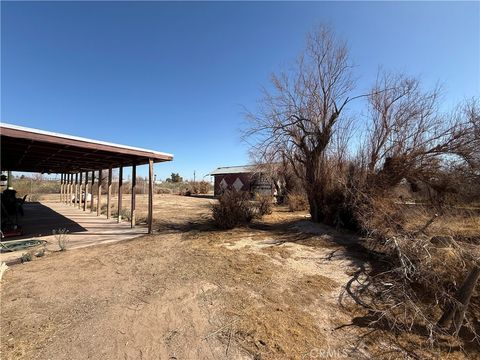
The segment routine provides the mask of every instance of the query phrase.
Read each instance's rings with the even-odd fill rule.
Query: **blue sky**
[[[480,2],[242,2],[171,3],[157,2],[1,2],[1,121],[10,123],[173,153],[175,161],[154,166],[158,178],[165,178],[173,171],[191,179],[195,169],[198,179],[216,167],[248,163],[248,148],[240,139],[240,129],[245,126],[242,106],[254,110],[262,86],[268,84],[270,74],[289,65],[302,49],[306,33],[319,23],[327,23],[348,42],[358,81],[356,95],[370,88],[378,67],[421,76],[428,85],[443,83],[445,107],[449,107],[466,97],[480,96]],[[147,171],[143,166],[138,173],[143,176]]]

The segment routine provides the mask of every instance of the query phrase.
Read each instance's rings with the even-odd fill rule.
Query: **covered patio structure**
[[[77,207],[80,211],[93,213],[96,206],[96,216],[101,216],[102,196],[106,195],[107,212],[106,217],[112,222],[111,206],[112,194],[112,169],[119,168],[118,184],[118,213],[115,220],[120,224],[121,218],[123,183],[123,171],[125,167],[132,167],[130,219],[130,229],[135,227],[136,168],[140,165],[149,164],[148,201],[148,214],[147,218],[148,234],[152,233],[153,215],[153,189],[154,185],[153,164],[173,160],[173,155],[161,152],[50,132],[2,123],[0,127],[1,139],[1,171],[35,172],[60,175],[60,190],[58,202],[63,203],[67,206]],[[102,189],[102,171],[108,171],[106,190]],[[91,194],[89,201],[86,194]]]

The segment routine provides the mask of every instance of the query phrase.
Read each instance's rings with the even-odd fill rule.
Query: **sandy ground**
[[[207,197],[213,197],[213,195],[193,197],[185,197],[177,195],[161,194],[154,194],[154,210],[155,220],[161,222],[165,220],[170,223],[179,222],[185,223],[189,221],[197,221],[201,218],[209,215],[210,204],[215,201]],[[148,196],[144,194],[136,194],[136,218],[138,223],[146,220],[148,209]],[[122,197],[122,207],[127,214],[130,214],[131,194],[124,194]],[[56,202],[60,199],[58,194],[46,194],[40,196],[42,202]],[[112,216],[117,213],[118,205],[118,194],[112,194],[111,202]],[[102,194],[101,201],[102,207],[106,207],[107,198],[106,194]],[[95,195],[94,200],[94,208],[96,209],[97,203],[97,199]],[[91,206],[87,201],[87,210]]]
[[[53,253],[25,264],[11,267],[5,274],[1,286],[1,359],[280,359],[369,358],[369,354],[358,342],[359,332],[349,325],[352,321],[352,310],[338,305],[345,284],[362,263],[355,252],[356,238],[352,235],[309,223],[305,213],[292,213],[277,211],[251,226],[229,231],[216,231],[209,222],[210,199],[192,198],[162,194],[156,199],[155,214],[157,234],[119,243]]]

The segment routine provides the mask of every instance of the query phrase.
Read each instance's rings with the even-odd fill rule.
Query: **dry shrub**
[[[124,208],[122,208],[120,212],[121,219],[124,221],[130,221],[131,217],[131,213],[130,209]],[[118,215],[118,211],[114,211],[116,212],[112,212],[112,217],[117,218],[119,214]]]
[[[262,217],[262,216],[271,214],[273,211],[273,201],[272,196],[266,195],[257,195],[255,199],[257,204],[257,212],[256,217]]]
[[[191,182],[187,184],[187,188],[183,191],[181,191],[181,194],[186,196],[190,196],[193,194],[197,195],[198,194],[208,194],[212,187],[213,186],[209,183],[205,181],[201,181],[199,182]]]
[[[101,207],[101,214],[107,214],[107,206],[108,208],[107,204],[102,204]]]
[[[306,195],[299,193],[289,193],[287,196],[287,202],[289,209],[290,212],[308,210],[309,208],[309,204]]]
[[[194,183],[193,192],[196,194],[207,194],[210,190],[212,186],[211,185],[211,184],[205,181],[202,181]]]
[[[341,187],[333,187],[324,191],[324,200],[321,209],[323,216],[323,222],[332,226],[345,228],[357,231],[359,228],[355,213],[355,209],[352,205],[352,199]]]
[[[459,213],[457,209],[445,209],[438,215],[434,206],[413,206],[394,201],[393,197],[387,197],[388,193],[382,192],[381,195],[367,194],[363,193],[362,201],[358,201],[354,207],[355,215],[366,236],[365,246],[372,258],[370,270],[361,270],[356,276],[363,280],[346,290],[357,302],[368,309],[372,318],[371,326],[378,325],[396,332],[414,332],[420,330],[429,340],[428,344],[435,345],[452,335],[458,336],[462,324],[465,331],[478,340],[476,336],[476,321],[479,317],[480,299],[477,293],[463,308],[465,312],[459,323],[448,323],[441,326],[439,320],[448,309],[459,306],[458,293],[471,270],[478,266],[477,261],[479,257],[477,246],[457,240],[454,229],[449,225],[454,217],[461,218],[463,223],[477,223],[465,220],[465,213]],[[446,227],[450,228],[448,234],[444,231]]]
[[[190,196],[192,195],[192,191],[188,188],[183,188],[185,189],[180,189],[178,190],[178,194],[182,196]]]
[[[219,198],[217,203],[212,206],[212,211],[213,219],[217,227],[221,229],[231,229],[241,224],[249,223],[256,216],[256,210],[249,198],[248,194],[244,192],[238,192],[234,190],[226,190]]]
[[[52,233],[57,241],[60,251],[66,251],[68,247],[69,241],[70,240],[68,235],[69,231],[64,228],[60,228],[62,229],[53,230]]]
[[[156,194],[172,194],[172,190],[168,188],[160,187],[161,188],[156,188],[155,191]]]
[[[391,199],[393,198],[377,196],[371,198],[367,201],[353,205],[351,210],[355,221],[358,223],[361,230],[369,235],[379,234],[382,238],[387,238],[391,236],[398,235],[398,231],[404,228],[406,219],[404,210],[402,212],[402,205],[396,203]]]
[[[434,244],[429,236],[419,235],[415,237],[403,236],[393,236],[382,244],[377,241],[367,242],[367,246],[378,253],[384,265],[379,267],[367,275],[367,280],[355,290],[370,311],[374,315],[372,325],[378,323],[387,325],[391,330],[412,332],[420,327],[428,338],[431,345],[435,343],[442,337],[449,334],[454,330],[440,328],[438,323],[443,311],[448,308],[456,291],[460,287],[468,272],[472,268],[473,264],[467,261],[464,253],[465,249],[453,243],[449,246]],[[478,315],[470,308],[466,314],[466,326],[471,328],[473,334],[476,330],[471,326]]]
[[[60,192],[60,182],[56,180],[42,179],[39,175],[34,178],[23,178],[25,179],[14,178],[12,181],[12,185],[17,192],[18,197],[22,197],[25,195],[29,195],[29,197],[34,194],[38,196],[41,194],[56,194]]]

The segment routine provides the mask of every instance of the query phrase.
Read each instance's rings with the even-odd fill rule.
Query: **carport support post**
[[[69,173],[70,174],[67,174],[66,192],[65,203],[68,205],[71,198],[70,194],[71,192],[71,183],[72,179],[71,176],[73,176]]]
[[[120,166],[119,171],[118,194],[118,215],[117,220],[120,224],[121,220],[122,201],[123,189],[123,168],[124,167]]]
[[[62,202],[63,198],[63,174],[60,174],[60,202]]]
[[[75,200],[73,205],[75,209],[78,205],[77,206],[78,201],[78,193],[79,185],[78,179],[79,181],[78,174],[79,173],[75,174],[75,183],[74,194]]]
[[[78,200],[78,174],[79,173],[75,174],[74,192],[74,200],[73,205],[75,208]]]
[[[132,169],[132,180],[131,199],[131,228],[135,228],[135,208],[136,184],[136,166],[137,165],[133,164]]]
[[[92,173],[91,184],[91,193],[90,212],[93,212],[94,204],[94,186],[95,176],[95,172],[93,169]]]
[[[74,205],[72,201],[72,199],[74,192],[74,187],[75,187],[74,183],[75,179],[74,178],[74,174],[71,174],[71,186],[70,190],[69,205],[72,206]]]
[[[73,175],[71,174],[66,175],[68,176],[67,193],[66,204],[69,205],[70,205],[71,201],[71,190]]]
[[[108,176],[107,195],[107,219],[110,219],[111,215],[111,197],[112,179],[112,167],[110,166],[108,170]]]
[[[73,202],[71,202],[71,204],[74,208],[76,205],[76,195],[78,176],[77,174],[72,174],[72,192]]]
[[[63,194],[62,202],[65,203],[66,203],[67,192],[68,186],[68,174],[65,173],[64,176]]]
[[[152,233],[153,215],[153,159],[149,159],[149,180],[148,201],[148,233],[150,234]]]
[[[65,173],[64,176],[64,180],[63,193],[63,197],[62,202],[65,203],[66,203],[67,194],[68,188],[68,174]]]
[[[65,203],[66,192],[65,194],[66,190],[66,175],[64,172],[63,176],[62,187],[62,195],[61,202]]]
[[[70,207],[71,206],[73,205],[73,200],[72,202],[73,195],[75,191],[75,175],[73,174],[71,174],[71,175],[70,194],[69,199],[68,198]]]
[[[79,192],[78,205],[78,209],[81,209],[82,205],[82,194],[83,176],[83,172],[80,172],[79,177],[79,187],[78,194]]]
[[[102,170],[99,170],[98,182],[97,193],[97,216],[100,216],[101,212],[101,200],[102,190],[101,186],[102,176]]]
[[[88,184],[88,171],[86,171],[85,174],[84,192],[83,207],[83,211],[86,211],[87,207],[87,202]]]

